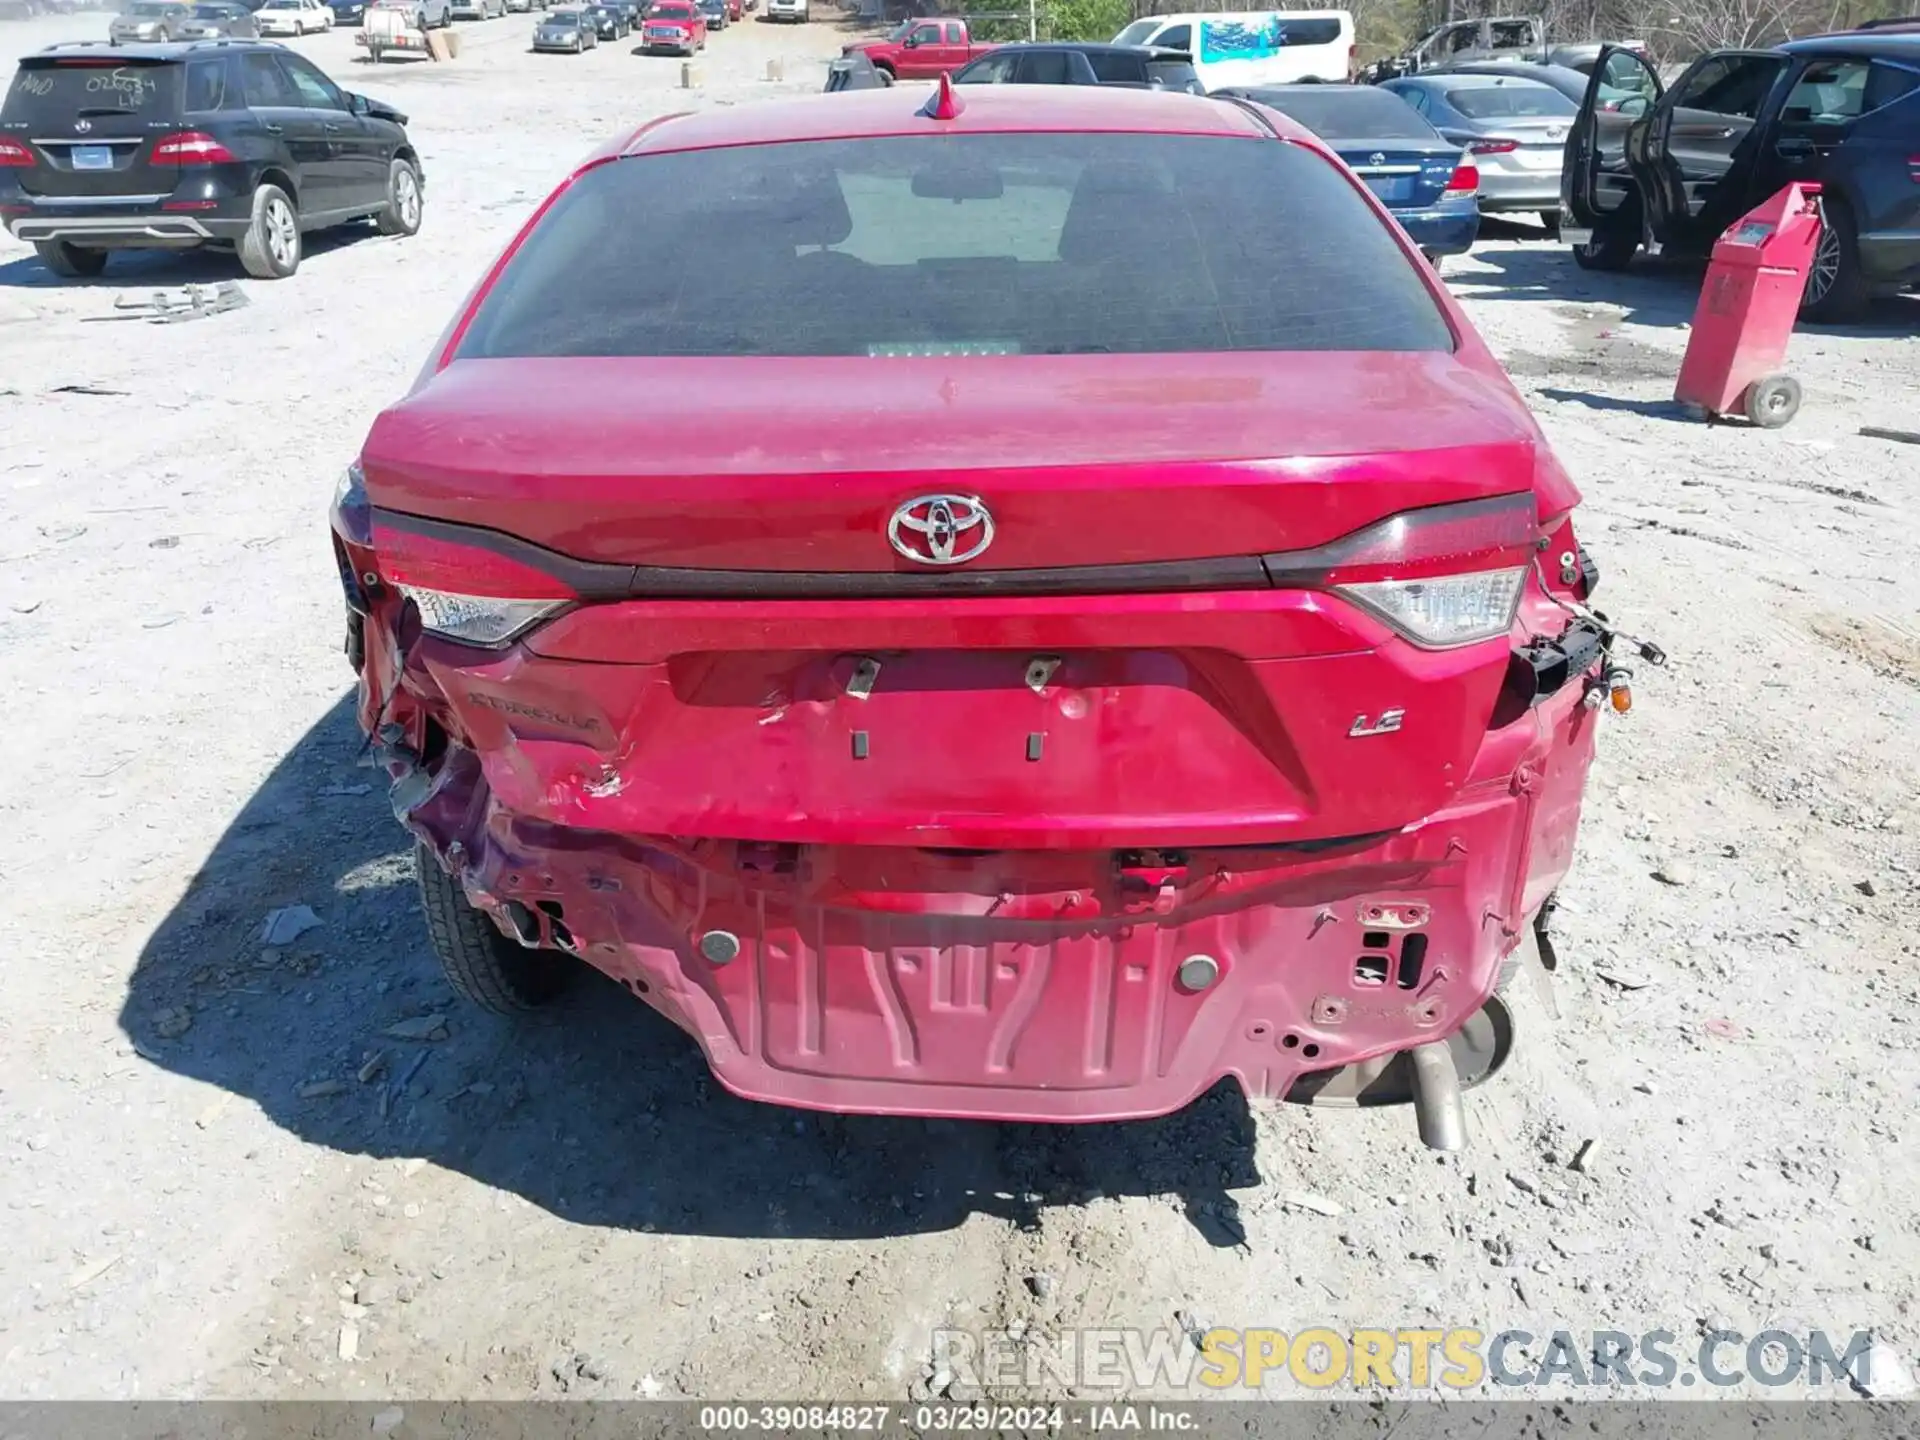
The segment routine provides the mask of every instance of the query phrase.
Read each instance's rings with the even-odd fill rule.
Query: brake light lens
[[[1511,627],[1539,537],[1535,501],[1528,493],[1403,512],[1313,551],[1265,555],[1263,561],[1274,584],[1324,588],[1360,606],[1415,644],[1427,649],[1444,649],[1477,643],[1506,634]]]
[[[1370,610],[1418,645],[1437,649],[1472,644],[1506,634],[1511,627],[1527,570],[1523,566],[1431,579],[1377,582],[1336,587],[1338,591]]]
[[[0,167],[30,167],[36,164],[33,153],[23,144],[10,138],[0,136]]]
[[[1469,164],[1456,165],[1446,188],[1448,194],[1477,192],[1479,181],[1479,173],[1477,167]]]
[[[1505,154],[1515,152],[1520,146],[1520,141],[1503,138],[1489,138],[1471,143],[1468,148],[1468,153],[1475,155]]]
[[[227,147],[205,132],[177,132],[155,141],[151,156],[152,163],[182,166],[209,164],[237,163],[237,158]]]
[[[530,600],[465,595],[402,584],[396,588],[416,605],[424,630],[461,643],[498,649],[569,603],[562,600]]]

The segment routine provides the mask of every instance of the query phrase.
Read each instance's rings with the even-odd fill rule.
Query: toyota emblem
[[[948,494],[922,496],[905,502],[894,511],[886,529],[889,541],[898,554],[920,564],[943,566],[963,564],[981,555],[993,541],[994,527],[990,513],[978,497]]]
[[[73,128],[76,133],[89,133],[93,127],[89,121],[85,119],[79,119],[74,124]]]
[[[1379,166],[1384,164],[1387,158],[1384,152],[1375,152],[1369,156],[1369,164],[1373,166]]]

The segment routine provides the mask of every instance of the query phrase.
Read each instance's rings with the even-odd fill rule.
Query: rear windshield
[[[1314,153],[1265,140],[1223,137],[1072,133],[923,136],[743,146],[627,159],[589,171],[559,199],[484,300],[458,353],[462,357],[736,355],[788,356],[1450,350],[1451,332],[1413,265],[1336,166]]]
[[[53,116],[67,121],[84,116],[124,114],[162,119],[170,118],[174,111],[179,65],[170,63],[103,63],[97,60],[70,60],[48,63],[29,60],[21,63],[0,113],[5,120],[36,120]]]
[[[1197,75],[1191,63],[1186,61],[1149,61],[1147,67],[1150,82],[1168,90],[1185,91],[1198,91]]]
[[[1543,84],[1508,84],[1452,90],[1447,92],[1448,102],[1463,115],[1476,119],[1572,116],[1578,112],[1578,106],[1561,92]]]
[[[1282,112],[1322,138],[1368,140],[1412,139],[1431,140],[1437,133],[1406,102],[1392,92],[1368,86],[1350,89],[1309,87],[1279,91],[1251,91],[1251,97]]]

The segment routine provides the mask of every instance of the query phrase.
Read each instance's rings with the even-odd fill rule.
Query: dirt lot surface
[[[581,58],[528,55],[526,16],[467,26],[459,63],[365,66],[342,33],[299,42],[340,80],[408,111],[429,181],[421,235],[318,242],[293,281],[242,284],[245,307],[185,324],[99,323],[156,288],[239,278],[220,256],[117,260],[102,283],[57,283],[22,245],[0,238],[0,851],[10,938],[0,1030],[0,1396],[902,1396],[924,1393],[931,1329],[1019,1321],[1046,1335],[1076,1326],[1472,1324],[1529,1328],[1875,1330],[1902,1356],[1920,1353],[1920,1049],[1920,637],[1910,549],[1920,449],[1859,432],[1920,427],[1920,301],[1890,301],[1861,329],[1804,331],[1793,344],[1806,407],[1781,433],[1692,424],[1667,403],[1696,286],[1684,275],[1585,276],[1535,230],[1504,229],[1445,272],[1525,390],[1587,497],[1582,523],[1611,613],[1673,654],[1604,737],[1578,863],[1558,924],[1558,1022],[1527,1006],[1523,1059],[1469,1102],[1473,1147],[1452,1160],[1419,1149],[1410,1115],[1255,1111],[1225,1092],[1157,1124],[1061,1129],[821,1118],[733,1101],[710,1082],[692,1044],[609,984],[583,984],[552,1016],[518,1027],[454,1007],[423,941],[401,834],[356,750],[324,509],[373,414],[408,384],[457,302],[539,195],[602,136],[654,113],[818,88],[838,31],[750,24],[715,38],[699,91],[678,90],[679,65],[610,45]],[[96,15],[0,26],[5,54],[106,30]],[[286,946],[261,944],[267,912],[305,904],[321,923]]]

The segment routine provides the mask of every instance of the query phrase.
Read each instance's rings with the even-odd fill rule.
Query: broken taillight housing
[[[1526,493],[1402,512],[1313,551],[1267,555],[1263,562],[1275,584],[1303,584],[1332,591],[1372,613],[1414,644],[1431,649],[1451,648],[1495,638],[1509,631],[1539,538],[1535,500]]]
[[[494,649],[505,645],[568,604],[566,600],[531,600],[467,595],[402,584],[396,588],[417,607],[423,630],[465,644]]]

